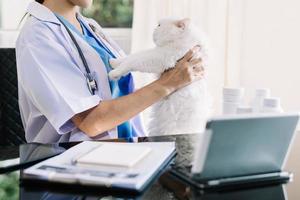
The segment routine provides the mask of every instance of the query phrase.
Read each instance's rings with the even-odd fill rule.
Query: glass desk
[[[44,184],[33,182],[27,183],[22,180],[22,171],[13,172],[0,175],[0,200],[5,199],[19,199],[24,200],[47,199],[72,200],[75,199],[149,199],[153,200],[166,199],[192,199],[215,200],[233,200],[237,199],[250,200],[258,200],[262,199],[267,200],[284,200],[282,199],[296,200],[300,199],[300,151],[297,151],[297,143],[300,143],[300,137],[297,136],[291,149],[285,169],[288,171],[293,172],[294,176],[293,181],[287,184],[277,184],[260,187],[255,187],[244,189],[236,189],[221,191],[201,191],[193,189],[184,183],[170,176],[166,171],[161,175],[140,195],[128,194],[125,192],[112,192],[107,189],[103,189],[79,186],[70,186],[63,184]],[[63,151],[78,143],[60,143],[62,144],[46,145],[26,144],[19,147],[14,147],[0,148],[0,163],[6,160],[20,157],[20,160],[24,159],[26,160],[30,159],[34,160],[40,157],[46,151],[50,151],[54,155]],[[168,141],[176,141],[176,145],[177,155],[174,161],[175,165],[181,162],[187,162],[190,160],[192,148],[188,144],[195,139],[195,135],[179,135],[175,136],[169,136],[151,137],[135,138],[131,141],[119,140],[111,140],[109,141],[128,142]]]

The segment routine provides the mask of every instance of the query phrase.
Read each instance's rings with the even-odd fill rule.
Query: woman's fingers
[[[185,81],[184,85],[188,84],[196,80],[199,80],[203,78],[204,76],[204,69],[201,58],[194,56],[198,54],[200,50],[200,46],[196,46],[194,47],[186,53],[184,57],[178,61],[177,62],[176,66],[179,66],[173,69],[176,71],[173,71],[175,77],[175,74],[180,76],[180,80],[181,80]]]
[[[193,76],[194,74],[194,79],[197,80],[198,80],[202,79],[205,75],[204,71],[200,71],[198,72],[194,72]]]
[[[192,51],[192,55],[191,56],[187,56],[186,58],[186,62],[187,60],[188,62],[192,60],[193,60],[193,58],[197,55],[200,50],[200,46],[196,45],[198,46],[193,47],[190,51]]]
[[[196,59],[195,59],[189,62],[190,66],[195,70],[193,71],[204,71],[204,68],[202,63],[202,59],[200,58]]]
[[[195,54],[197,54],[198,51],[200,51],[200,46],[196,46],[194,47],[187,52],[184,57],[177,61],[180,62],[187,62],[191,61]]]
[[[200,58],[196,58],[198,59],[193,59],[188,63],[190,63],[190,67],[191,66],[202,64],[202,59]]]
[[[204,68],[201,66],[195,66],[193,69],[195,73],[198,73],[203,72],[204,74]]]
[[[192,59],[194,53],[193,50],[189,50],[182,59],[181,61],[183,62],[187,62],[191,59]]]
[[[193,76],[197,79],[200,79],[204,77],[205,72],[204,67],[203,67],[201,58],[197,59],[195,59],[189,62],[190,66],[192,69]]]

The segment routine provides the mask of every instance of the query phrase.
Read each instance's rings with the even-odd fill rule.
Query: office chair
[[[17,75],[16,64],[15,49],[11,48],[0,48],[0,146],[14,146],[19,144],[26,143],[24,130],[21,121],[18,103],[18,96]]]

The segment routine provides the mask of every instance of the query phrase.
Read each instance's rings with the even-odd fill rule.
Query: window
[[[133,0],[93,0],[93,4],[90,8],[84,9],[82,11],[83,15],[87,16],[87,17],[95,19],[102,27],[111,28],[131,28],[132,24],[133,10]]]
[[[131,31],[133,16],[133,6],[134,0],[94,0],[92,6],[86,9],[82,9],[82,14],[87,17],[92,18],[98,22],[104,29],[105,27],[105,32],[115,40],[126,53],[129,53],[131,48]]]

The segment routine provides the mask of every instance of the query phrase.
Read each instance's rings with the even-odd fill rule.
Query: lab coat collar
[[[42,21],[44,21],[54,23],[58,25],[61,25],[61,23],[57,18],[55,14],[49,9],[45,6],[41,4],[34,1],[30,3],[27,9],[27,12],[31,15]],[[82,21],[85,22],[86,20],[85,16],[84,18],[80,13],[77,13],[77,17]]]
[[[27,11],[29,14],[42,21],[50,22],[55,24],[60,25],[61,24],[53,12],[49,9],[41,4],[34,1],[30,3],[27,9]]]

